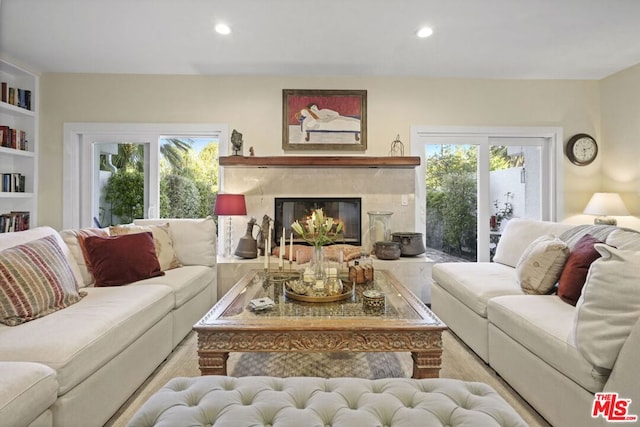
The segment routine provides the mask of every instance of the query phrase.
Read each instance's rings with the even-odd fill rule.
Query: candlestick
[[[282,269],[283,267],[283,255],[285,251],[285,249],[284,236],[281,236],[280,242],[279,261],[279,268]]]

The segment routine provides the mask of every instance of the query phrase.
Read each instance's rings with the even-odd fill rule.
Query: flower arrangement
[[[341,238],[342,223],[334,222],[334,218],[325,216],[322,209],[316,209],[312,211],[311,216],[306,219],[306,222],[301,223],[297,220],[291,225],[292,229],[308,243],[316,247],[318,247],[335,242],[337,239]]]

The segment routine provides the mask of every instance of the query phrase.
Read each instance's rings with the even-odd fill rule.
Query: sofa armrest
[[[521,218],[513,218],[507,222],[501,237],[497,246],[495,255],[493,260],[495,262],[510,266],[515,268],[522,254],[529,245],[537,238],[549,234],[558,236],[564,232],[576,226],[574,225],[547,221],[543,221]]]
[[[622,347],[619,353],[612,371],[607,382],[604,387],[603,392],[617,392],[620,398],[631,399],[630,407],[628,413],[640,416],[640,374],[637,368],[638,364],[638,355],[640,355],[640,319],[637,320],[628,338]]]

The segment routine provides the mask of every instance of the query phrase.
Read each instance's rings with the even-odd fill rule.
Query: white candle
[[[293,233],[291,233],[290,236],[290,244],[289,257],[289,261],[293,261]]]
[[[284,236],[281,236],[280,242],[279,259],[279,267],[283,268],[283,255],[285,251],[285,241]]]
[[[267,239],[267,249],[266,256],[270,256],[271,254],[271,241],[272,229],[272,225],[270,221],[269,223],[269,227]]]

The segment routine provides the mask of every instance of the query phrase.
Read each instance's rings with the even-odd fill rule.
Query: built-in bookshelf
[[[38,114],[39,76],[0,58],[0,232],[16,231],[37,225],[37,202]]]

